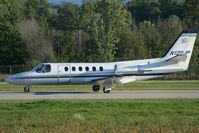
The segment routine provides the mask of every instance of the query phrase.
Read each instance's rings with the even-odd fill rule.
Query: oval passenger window
[[[101,65],[100,70],[101,71],[103,71],[103,67]]]
[[[74,67],[72,67],[72,71],[75,71],[77,69]]]
[[[89,71],[89,67],[86,67],[86,71]]]
[[[68,67],[65,67],[65,71],[68,71]]]
[[[94,70],[92,71],[96,71],[96,67],[91,68]]]

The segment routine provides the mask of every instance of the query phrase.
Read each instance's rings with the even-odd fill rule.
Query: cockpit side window
[[[45,72],[50,72],[51,70],[51,66],[49,65],[45,65]]]
[[[39,65],[36,69],[36,72],[40,73],[42,70],[44,66],[44,64]]]

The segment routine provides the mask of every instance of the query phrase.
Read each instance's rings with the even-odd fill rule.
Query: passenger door
[[[58,65],[58,84],[70,84],[71,80],[71,67],[68,65]]]

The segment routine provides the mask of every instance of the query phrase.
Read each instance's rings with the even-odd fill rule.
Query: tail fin
[[[195,31],[183,31],[176,40],[171,47],[167,52],[164,57],[161,57],[165,60],[169,60],[173,58],[176,58],[176,56],[186,56],[186,58],[180,67],[182,67],[182,69],[187,70],[188,68],[188,67],[190,60],[192,54],[193,48],[197,34],[197,32]]]

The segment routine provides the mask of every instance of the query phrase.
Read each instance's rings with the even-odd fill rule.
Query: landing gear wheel
[[[93,85],[93,90],[94,92],[98,92],[100,90],[100,86],[98,85]]]
[[[28,86],[24,88],[24,92],[27,93],[31,92],[30,91],[30,88]]]
[[[105,93],[110,93],[110,90],[106,90],[104,86],[103,91]]]

